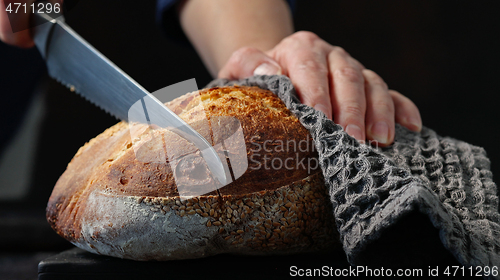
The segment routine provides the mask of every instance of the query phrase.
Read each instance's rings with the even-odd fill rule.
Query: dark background
[[[500,176],[500,149],[498,145],[500,112],[497,104],[500,57],[498,53],[500,28],[497,10],[493,8],[493,1],[456,2],[446,1],[310,1],[298,0],[294,18],[296,30],[308,30],[314,32],[331,44],[341,46],[368,68],[378,73],[391,88],[399,91],[414,101],[420,109],[424,125],[433,129],[440,135],[454,137],[485,148],[492,162],[492,169],[496,182]],[[118,66],[151,92],[169,85],[195,77],[200,88],[212,79],[191,47],[166,39],[155,21],[155,1],[111,0],[107,1],[87,0],[81,1],[65,16],[68,24]],[[48,113],[44,122],[37,151],[32,190],[26,200],[0,203],[0,208],[20,211],[33,210],[28,215],[36,221],[36,226],[24,225],[8,232],[2,228],[0,251],[58,251],[70,245],[53,233],[44,220],[44,209],[53,186],[80,146],[116,122],[113,118],[52,80],[45,98],[48,106]]]

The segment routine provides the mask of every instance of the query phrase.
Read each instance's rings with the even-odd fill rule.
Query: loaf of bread
[[[160,128],[151,131],[146,125],[121,122],[103,132],[80,148],[56,184],[47,206],[47,219],[54,230],[75,245],[93,253],[135,260],[167,260],[197,258],[224,253],[254,255],[299,253],[327,250],[340,245],[334,223],[331,204],[317,160],[317,155],[309,133],[274,94],[256,87],[233,86],[207,89],[185,95],[165,104],[213,144],[217,143],[216,135],[224,134],[224,131],[211,131],[203,120],[222,120],[226,117],[237,119],[243,132],[248,162],[247,170],[233,182],[217,190],[207,190],[202,195],[180,196],[177,186],[181,177],[194,189],[215,183],[195,146],[171,131]],[[155,158],[165,150],[169,151],[167,159],[162,162]],[[193,169],[199,170],[194,177],[189,174]]]

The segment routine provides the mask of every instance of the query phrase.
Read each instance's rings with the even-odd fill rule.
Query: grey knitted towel
[[[348,260],[352,265],[385,266],[406,266],[419,263],[424,265],[430,261],[441,259],[440,247],[447,255],[451,254],[462,266],[500,267],[500,215],[498,209],[499,199],[489,166],[490,162],[483,149],[452,138],[438,136],[433,130],[424,127],[419,134],[397,125],[394,144],[386,148],[376,148],[359,143],[343,131],[342,127],[327,119],[323,113],[301,104],[289,79],[284,76],[255,76],[240,81],[216,80],[210,83],[208,87],[238,84],[258,87],[269,90],[277,94],[310,132],[316,144],[322,169],[332,202],[338,231]],[[499,276],[490,275],[484,279],[500,279]]]

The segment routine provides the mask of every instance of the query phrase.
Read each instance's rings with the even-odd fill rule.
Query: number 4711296
[[[33,3],[30,5],[25,4],[27,3],[9,3],[6,8],[6,12],[11,13],[60,13],[61,11],[61,7],[60,3],[54,3],[56,4],[39,2],[40,3]]]
[[[499,271],[497,266],[493,266],[491,267],[487,266],[481,267],[483,266],[474,266],[476,267],[471,266],[467,268],[463,266],[447,266],[443,274],[447,276],[484,276],[486,277],[491,276],[495,276],[495,277],[499,275]]]

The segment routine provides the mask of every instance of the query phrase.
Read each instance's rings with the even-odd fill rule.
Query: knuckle
[[[397,91],[393,90],[389,90],[389,92],[392,97],[393,103],[394,103],[395,111],[404,112],[407,114],[419,114],[419,110],[416,104],[410,99]]]
[[[399,92],[391,89],[388,90],[388,91],[393,98],[394,101],[398,100],[404,104],[405,106],[417,108],[417,107],[412,100],[407,97]]]
[[[308,31],[299,31],[291,35],[292,38],[303,41],[309,42],[313,42],[319,39],[319,36],[312,32]]]
[[[377,74],[373,71],[371,70],[365,69],[363,70],[362,70],[364,75],[369,83],[375,86],[381,87],[387,91],[388,89],[388,87],[384,80]]]
[[[385,114],[394,114],[394,106],[392,102],[380,101],[375,101],[372,106],[378,111],[382,112]]]
[[[346,66],[336,70],[335,71],[334,73],[336,78],[340,79],[342,81],[347,81],[353,83],[363,83],[364,79],[362,75],[359,70],[355,68],[350,66]]]
[[[413,103],[410,98],[409,98],[403,94],[398,91],[392,89],[388,89],[388,91],[390,94],[390,95],[399,99],[402,99],[409,102]]]
[[[403,95],[401,93],[395,90],[391,89],[388,90],[391,95]]]
[[[327,74],[328,70],[327,66],[323,63],[321,63],[314,59],[308,59],[304,60],[298,60],[300,61],[298,65],[297,64],[297,68],[304,72],[312,73]]]
[[[343,56],[350,56],[348,52],[343,48],[338,46],[334,46],[334,47],[333,51],[338,53],[339,54]]]
[[[346,103],[341,106],[340,109],[343,113],[356,116],[361,118],[363,116],[364,112],[363,108],[359,105],[361,104],[350,102],[352,103]]]
[[[326,100],[328,99],[328,89],[321,85],[316,85],[318,86],[312,87],[308,90],[309,94],[305,98],[312,104],[318,104],[320,103],[327,104]]]

